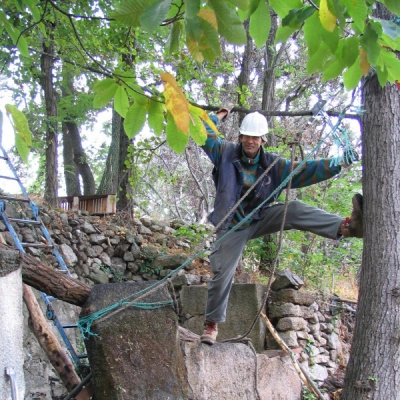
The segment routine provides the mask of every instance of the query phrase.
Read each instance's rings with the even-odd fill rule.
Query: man
[[[289,176],[291,169],[291,162],[264,151],[262,146],[265,142],[265,136],[268,132],[268,125],[265,117],[256,111],[245,116],[239,130],[239,143],[232,143],[222,139],[207,126],[208,138],[203,149],[214,164],[213,177],[216,188],[215,208],[208,218],[216,227],[223,220],[237,202],[267,168],[276,161],[271,169],[249,194],[221,225],[217,231],[217,241],[210,254],[210,265],[214,275],[208,286],[205,329],[200,341],[210,344],[215,343],[218,333],[218,323],[225,321],[229,295],[237,265],[241,257],[246,244],[249,240],[280,231],[284,210],[284,204],[272,204],[279,196],[279,191],[236,230],[228,232],[270,196],[281,183]],[[358,194],[353,197],[353,210],[351,218],[343,218],[297,201],[291,201],[288,205],[284,228],[285,230],[294,229],[311,232],[327,238],[336,239],[342,237],[362,237],[362,196]],[[291,188],[304,187],[330,178],[341,172],[341,166],[330,166],[330,159],[308,160],[299,172],[292,177]],[[216,115],[210,115],[216,125],[229,114],[228,109],[220,109]],[[348,166],[352,162],[346,158],[347,164],[343,162],[342,166]]]

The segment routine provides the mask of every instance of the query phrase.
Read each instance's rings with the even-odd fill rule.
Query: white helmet
[[[261,137],[266,142],[264,135],[268,133],[268,124],[266,118],[261,114],[257,112],[253,112],[246,115],[242,121],[239,131],[241,135]]]

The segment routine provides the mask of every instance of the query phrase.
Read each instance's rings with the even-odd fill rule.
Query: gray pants
[[[269,234],[279,232],[281,228],[284,210],[284,204],[276,204],[267,209],[262,219],[257,221],[253,221],[248,228],[231,232],[224,237],[221,241],[218,241],[227,232],[217,233],[217,242],[212,251],[210,258],[211,268],[214,275],[208,286],[208,296],[206,308],[206,320],[218,323],[225,321],[229,295],[237,265],[241,257],[246,244],[250,239],[254,239]],[[288,204],[287,213],[285,223],[284,230],[294,229],[311,232],[320,236],[332,239],[339,239],[338,233],[340,225],[343,219],[337,215],[328,213],[323,210],[310,206],[299,201],[293,201]]]

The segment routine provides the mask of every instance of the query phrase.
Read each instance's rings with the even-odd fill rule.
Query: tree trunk
[[[117,205],[117,209],[120,210],[127,211],[130,215],[133,211],[133,199],[129,197],[131,196],[132,192],[129,180],[130,176],[130,168],[125,163],[128,157],[128,149],[131,144],[129,139],[124,130],[123,125],[123,120],[121,117],[120,132],[119,162],[118,177],[119,175],[119,185]]]
[[[72,364],[64,351],[61,347],[56,337],[49,327],[32,289],[26,285],[23,285],[23,292],[24,300],[29,312],[29,325],[39,342],[49,358],[50,361],[58,373],[64,385],[69,392],[80,383],[80,379],[76,373]]]
[[[255,56],[254,43],[249,33],[249,21],[244,22],[244,27],[246,28],[247,38],[247,42],[244,51],[241,64],[240,73],[238,77],[238,86],[241,91],[244,85],[245,86],[249,87],[251,79],[251,73],[253,72],[253,68],[255,60],[254,61]],[[246,114],[242,113],[239,116],[238,126],[240,126],[241,122]],[[238,105],[241,106],[244,104],[239,93],[238,95]]]
[[[68,129],[65,123],[63,121],[62,125],[63,139],[63,149],[64,171],[64,177],[66,188],[66,192],[68,196],[78,196],[82,195],[79,180],[79,174],[78,169],[74,161],[74,155],[72,149],[72,144],[71,137],[69,134]]]
[[[42,89],[44,93],[47,120],[46,121],[46,140],[45,144],[46,148],[45,154],[46,158],[45,196],[45,201],[52,206],[57,206],[58,175],[57,148],[57,140],[58,124],[56,119],[57,115],[57,104],[56,93],[54,89],[53,82],[54,45],[53,44],[51,31],[48,39],[42,41],[42,46],[43,52],[41,56],[41,77],[40,81]]]
[[[70,137],[70,141],[72,145],[72,149],[66,149],[73,151],[74,158],[74,162],[80,175],[82,179],[83,187],[83,191],[84,195],[90,195],[95,194],[96,190],[94,178],[93,174],[89,165],[87,162],[87,158],[84,149],[83,149],[78,127],[75,121],[65,121],[65,125],[68,130],[68,134]]]
[[[399,227],[400,211],[399,189],[400,185],[400,93],[395,84],[387,84],[384,88],[380,87],[376,74],[365,83],[363,94],[364,113],[362,119],[363,124],[364,198],[364,245],[356,323],[350,358],[347,369],[342,400],[351,399],[398,399],[400,391],[400,358],[399,354],[400,332],[400,231]],[[376,3],[377,9],[377,17],[387,19],[391,18],[380,3]]]
[[[113,111],[112,118],[112,137],[110,146],[102,179],[97,191],[97,194],[116,194],[118,189],[119,183],[119,158],[120,154],[119,152],[120,146],[122,118],[119,114]]]
[[[78,126],[76,122],[76,115],[67,111],[63,123],[64,153],[64,163],[66,157],[70,164],[65,166],[67,167],[65,179],[70,179],[73,184],[70,192],[67,184],[67,195],[76,195],[77,189],[80,194],[79,174],[82,180],[83,186],[83,191],[84,195],[90,195],[95,194],[96,190],[94,177],[91,168],[88,163],[86,154],[83,148]],[[73,77],[68,67],[63,64],[63,78],[62,95],[64,99],[67,99],[66,103],[74,101],[74,95]],[[76,176],[68,178],[68,175],[72,174],[74,171]]]
[[[262,101],[261,108],[264,110],[275,110],[275,90],[276,88],[275,71],[277,63],[277,53],[274,45],[278,26],[277,15],[271,11],[271,27],[268,39],[265,47],[264,60],[264,71],[263,82]],[[272,134],[268,133],[268,146],[277,146],[276,137]],[[270,129],[274,126],[274,121],[272,117],[267,117]]]

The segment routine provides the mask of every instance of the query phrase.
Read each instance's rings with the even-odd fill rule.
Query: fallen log
[[[22,278],[24,283],[32,287],[67,303],[79,306],[83,306],[87,299],[91,290],[90,286],[68,275],[58,271],[56,271],[33,256],[29,254],[21,254],[21,260]],[[0,252],[5,251],[17,251],[10,247],[1,243],[0,244]]]
[[[49,327],[48,322],[44,316],[35,296],[32,289],[28,285],[23,285],[23,294],[24,300],[29,312],[29,326],[47,355],[51,363],[58,373],[64,385],[70,393],[81,381],[66,353],[61,347],[56,337]]]

